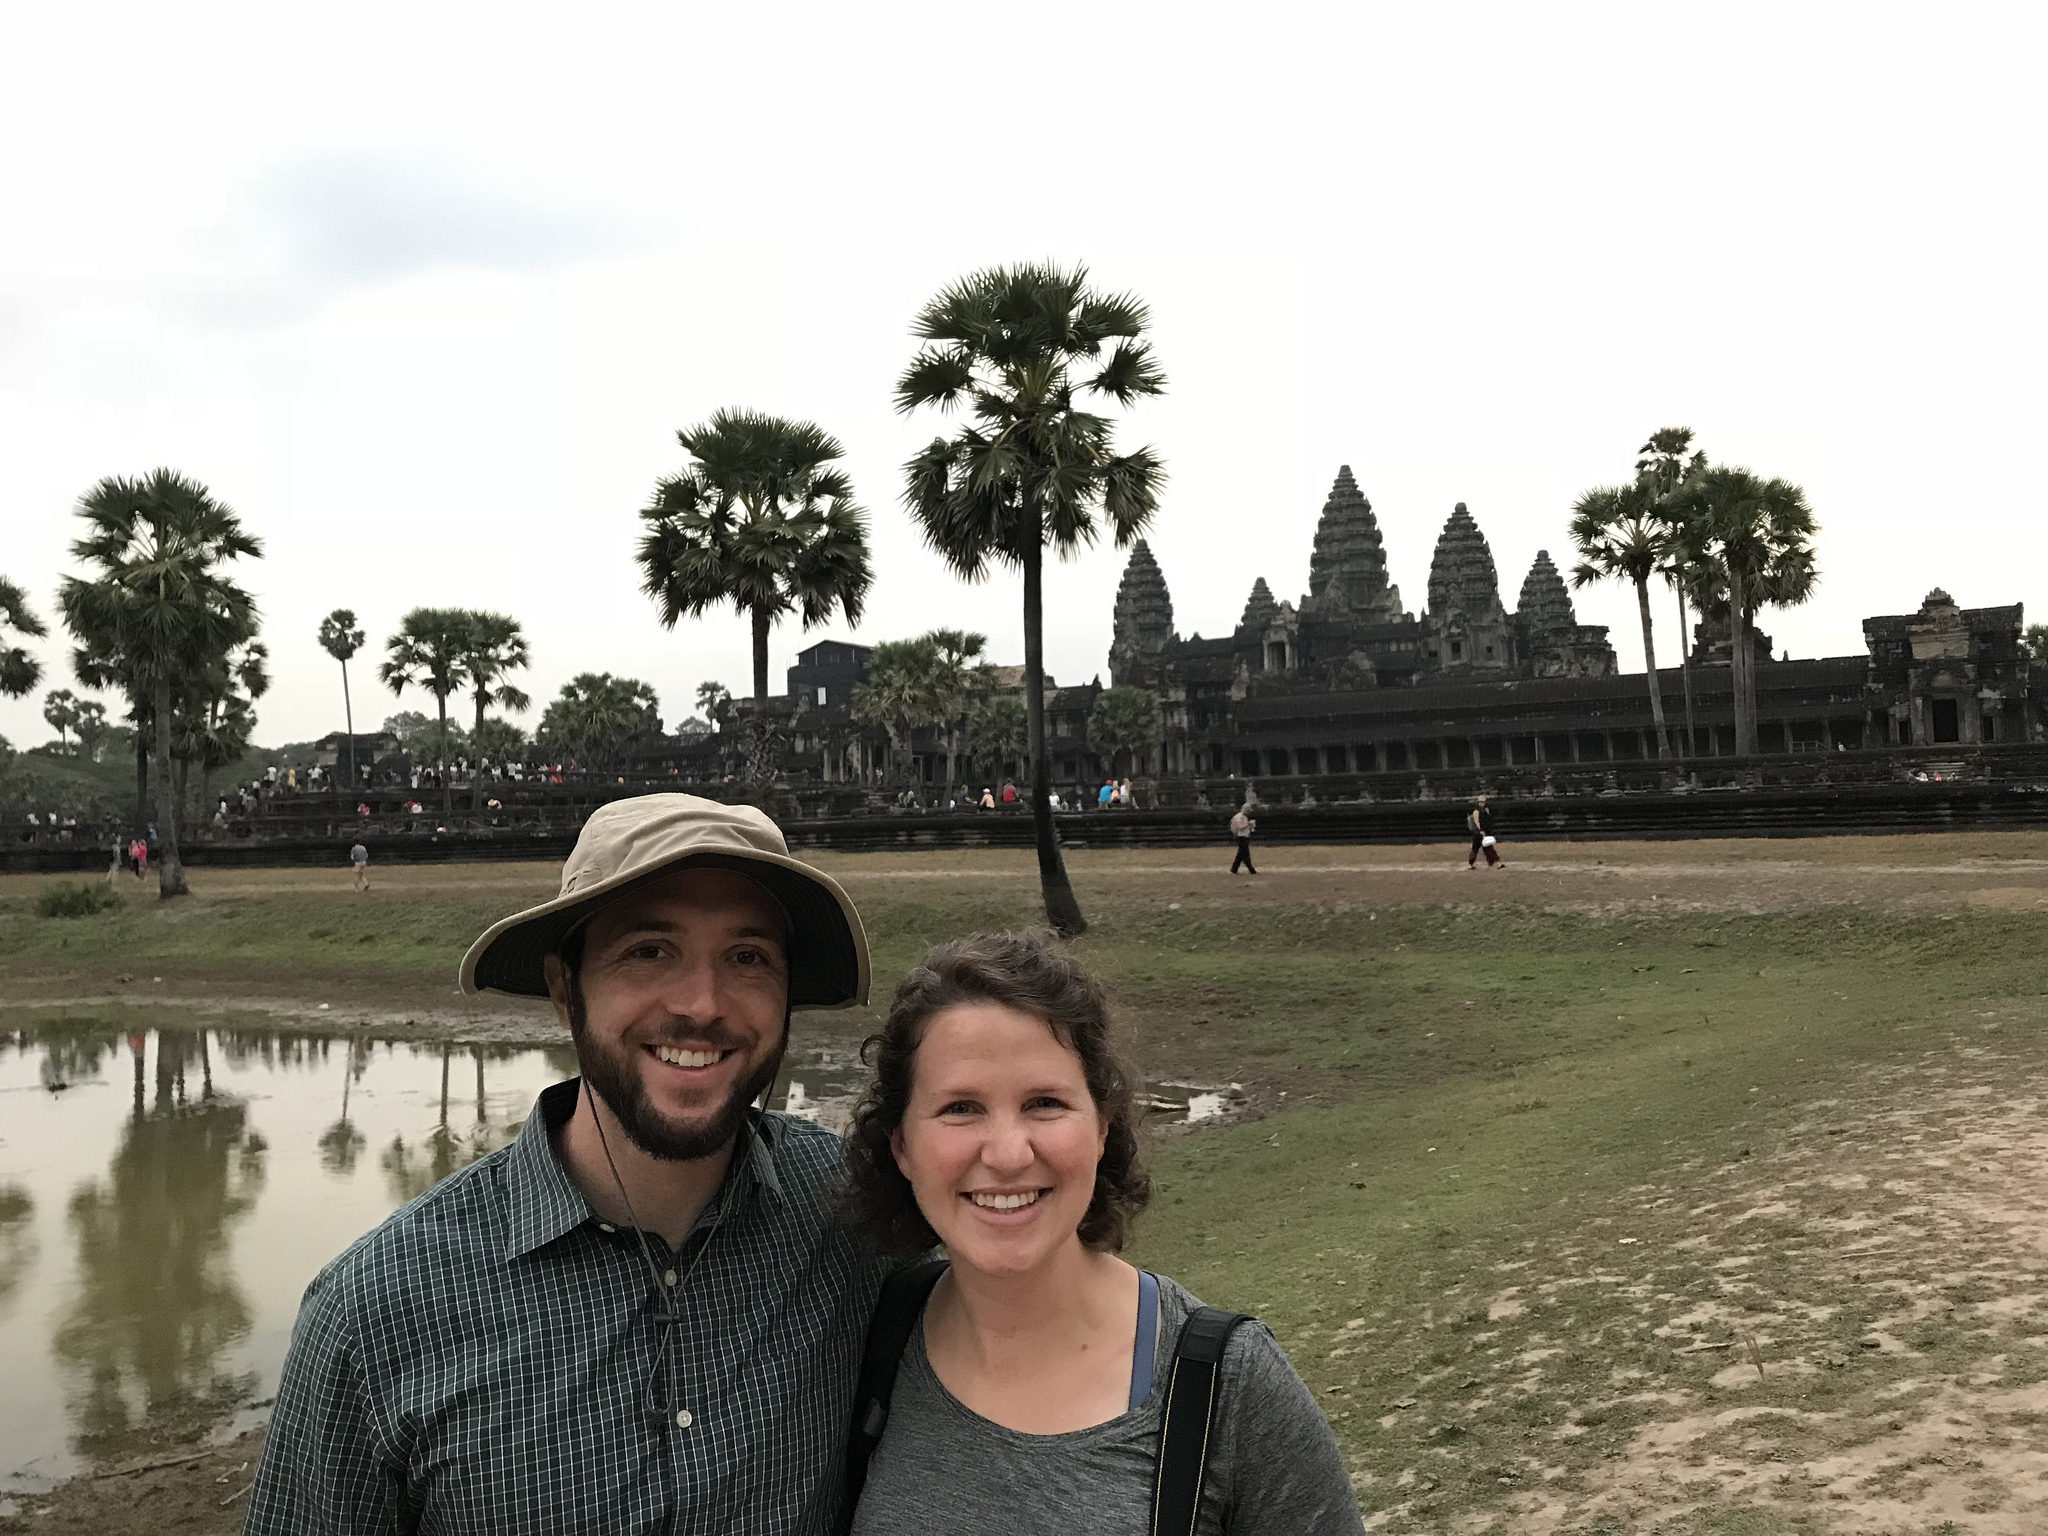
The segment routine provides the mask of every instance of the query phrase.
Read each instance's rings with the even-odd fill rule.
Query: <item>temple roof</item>
[[[1255,581],[1239,624],[1240,629],[1249,628],[1263,630],[1278,616],[1278,606],[1264,578],[1259,576]]]
[[[1173,619],[1171,599],[1164,576],[1146,541],[1140,539],[1133,548],[1120,584],[1115,604],[1113,630],[1116,643],[1150,641],[1156,646],[1171,636]]]
[[[1496,569],[1488,542],[1463,502],[1459,502],[1444,527],[1433,554],[1429,582],[1429,606],[1432,617],[1440,620],[1455,612],[1478,618],[1501,612]]]
[[[1566,583],[1546,550],[1539,550],[1521,587],[1518,601],[1517,616],[1527,627],[1531,634],[1543,635],[1575,630],[1578,623]]]
[[[1389,585],[1383,539],[1371,505],[1358,486],[1349,465],[1341,465],[1323,509],[1314,539],[1310,575],[1310,599],[1340,602],[1345,608],[1360,613],[1389,614],[1399,609],[1399,598]]]

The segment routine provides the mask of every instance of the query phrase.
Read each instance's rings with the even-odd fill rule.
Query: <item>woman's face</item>
[[[1086,1085],[1081,1060],[1040,1017],[999,1004],[981,1003],[953,1007],[931,1018],[915,1055],[910,1103],[892,1142],[898,1166],[910,1182],[920,1208],[955,1262],[988,1274],[1029,1273],[1072,1242],[1089,1206],[1108,1128]]]

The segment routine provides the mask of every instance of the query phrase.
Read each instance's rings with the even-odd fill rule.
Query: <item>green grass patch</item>
[[[38,916],[44,918],[74,919],[92,917],[123,906],[122,899],[104,883],[58,882],[46,888],[35,897],[34,910]]]

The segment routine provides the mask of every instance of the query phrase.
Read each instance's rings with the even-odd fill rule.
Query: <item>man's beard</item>
[[[572,973],[569,982],[569,1022],[585,1084],[604,1102],[632,1142],[650,1157],[671,1161],[692,1161],[713,1155],[732,1143],[745,1123],[749,1108],[772,1084],[779,1071],[788,1043],[788,1015],[773,1052],[750,1074],[736,1083],[725,1102],[701,1122],[679,1124],[659,1112],[650,1100],[634,1059],[639,1048],[622,1041],[613,1049],[591,1038],[579,979]]]

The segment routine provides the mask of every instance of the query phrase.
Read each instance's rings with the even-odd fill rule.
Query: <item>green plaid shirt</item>
[[[398,1532],[513,1536],[517,1533],[825,1533],[840,1515],[844,1439],[865,1326],[887,1265],[865,1253],[826,1208],[841,1156],[833,1133],[781,1115],[762,1116],[718,1194],[678,1251],[649,1234],[657,1267],[684,1279],[670,1326],[632,1232],[600,1223],[556,1157],[549,1133],[574,1111],[576,1082],[547,1088],[513,1144],[446,1180],[351,1246],[311,1283],[301,1307],[248,1512],[248,1536],[354,1536]]]

